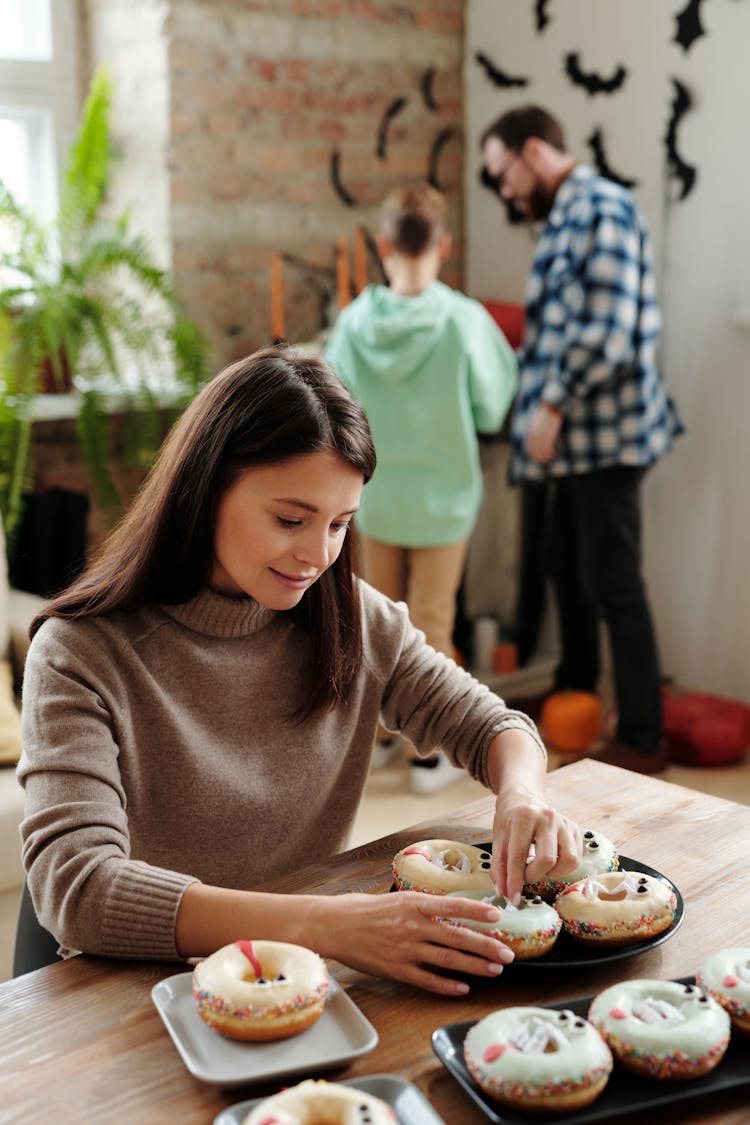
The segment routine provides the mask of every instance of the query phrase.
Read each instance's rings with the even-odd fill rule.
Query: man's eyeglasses
[[[510,170],[513,166],[521,157],[521,153],[514,153],[511,159],[503,170],[498,175],[492,175],[485,165],[482,169],[481,176],[481,182],[486,186],[500,194],[504,185],[507,176]]]

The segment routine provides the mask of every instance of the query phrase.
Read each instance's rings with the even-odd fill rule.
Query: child
[[[450,972],[495,976],[511,954],[491,937],[438,921],[436,899],[424,894],[307,896],[255,893],[252,886],[343,848],[364,788],[379,711],[426,753],[440,740],[455,760],[498,792],[493,875],[502,891],[520,892],[531,840],[537,849],[528,877],[571,870],[580,854],[580,833],[543,799],[544,751],[532,723],[431,649],[410,624],[405,610],[352,577],[347,530],[376,459],[364,412],[321,360],[295,350],[268,348],[226,369],[199,394],[176,425],[142,491],[91,567],[38,618],[26,665],[20,779],[27,792],[22,851],[38,920],[66,947],[105,956],[167,960],[203,956],[241,937],[296,942],[369,973],[390,976],[448,995],[468,990]],[[440,899],[439,914],[479,920],[497,916],[487,903]]]
[[[461,582],[468,545],[479,511],[483,488],[476,432],[497,432],[513,399],[517,383],[516,354],[481,304],[437,280],[441,265],[450,252],[451,239],[445,228],[446,202],[442,194],[426,184],[393,190],[383,204],[377,245],[390,286],[369,286],[339,315],[324,356],[365,409],[372,429],[378,460],[377,475],[364,491],[358,521],[365,579],[393,600],[407,602],[411,619],[436,650],[452,657],[456,594]],[[462,776],[440,751],[428,759],[412,758],[409,782],[414,793],[431,793]],[[384,763],[399,743],[381,729],[374,764]]]

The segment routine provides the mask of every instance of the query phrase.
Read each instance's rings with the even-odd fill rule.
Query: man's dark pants
[[[618,466],[555,480],[549,514],[547,556],[557,601],[562,655],[556,674],[556,689],[596,690],[600,668],[599,645],[599,617],[604,618],[609,634],[618,717],[617,740],[644,751],[657,750],[662,728],[660,673],[654,630],[641,570],[641,519],[640,488],[645,469]]]

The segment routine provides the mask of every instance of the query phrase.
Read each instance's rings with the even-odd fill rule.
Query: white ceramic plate
[[[151,991],[153,1001],[186,1067],[194,1077],[211,1084],[228,1088],[294,1074],[315,1072],[342,1063],[374,1049],[378,1041],[377,1031],[345,992],[331,979],[329,996],[322,1015],[310,1028],[291,1038],[269,1042],[245,1043],[223,1036],[207,1025],[197,1013],[191,989],[192,972],[184,972],[170,977],[156,984]]]
[[[378,1074],[347,1080],[340,1084],[353,1087],[373,1096],[378,1097],[394,1109],[399,1125],[445,1125],[443,1120],[416,1086],[394,1075],[386,1074]],[[213,1125],[241,1125],[246,1115],[264,1099],[257,1098],[236,1104],[222,1111],[214,1120]]]

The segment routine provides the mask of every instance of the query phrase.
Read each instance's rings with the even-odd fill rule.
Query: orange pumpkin
[[[587,692],[570,690],[557,692],[549,696],[543,703],[540,715],[540,720],[544,735],[548,742],[561,751],[578,752],[588,750],[602,734],[602,709],[600,699],[595,695]]]

